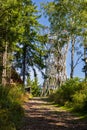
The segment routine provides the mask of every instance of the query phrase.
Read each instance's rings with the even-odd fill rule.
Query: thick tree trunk
[[[69,43],[67,43],[64,48],[63,53],[63,60],[62,58],[63,62],[63,79],[65,82],[67,78],[66,67],[66,60],[68,51],[69,45]]]
[[[57,58],[57,75],[58,73],[57,80],[57,85],[59,86],[64,82],[65,82],[67,78],[66,69],[66,58],[68,50],[69,44],[68,43],[66,44],[61,48],[61,46],[57,46],[60,47],[58,49],[58,53],[59,51]]]

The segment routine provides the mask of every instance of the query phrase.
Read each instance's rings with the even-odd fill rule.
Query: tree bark
[[[3,64],[3,52],[0,52],[0,85],[2,82],[2,76]]]
[[[75,49],[74,51],[75,43],[75,37],[73,35],[71,45],[71,69],[70,78],[73,78],[74,74],[74,53]]]
[[[26,69],[26,53],[27,49],[26,44],[23,49],[23,83],[25,86],[25,81]]]
[[[5,86],[7,82],[6,78],[7,76],[6,72],[7,64],[7,42],[5,46],[5,51],[3,53],[3,64],[2,77],[2,85],[4,85]]]

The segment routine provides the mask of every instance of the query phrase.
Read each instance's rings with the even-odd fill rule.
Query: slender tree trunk
[[[2,84],[5,86],[7,82],[6,80],[7,74],[6,75],[7,62],[7,42],[5,46],[5,51],[3,53],[3,64],[2,77]]]
[[[86,69],[85,67],[85,81],[87,78],[87,60],[86,62],[87,58],[87,46],[84,46],[84,53],[85,65]]]
[[[26,51],[27,49],[26,44],[23,49],[23,83],[25,86],[25,81],[26,69]]]
[[[3,64],[3,52],[0,52],[0,85],[2,82],[2,76]]]
[[[75,37],[73,35],[71,45],[71,69],[70,78],[73,78],[74,74],[74,53],[75,41]]]
[[[7,53],[7,73],[6,71],[7,75],[7,83],[10,84],[11,80],[11,75],[12,63],[11,64],[12,57],[11,52],[9,53]]]

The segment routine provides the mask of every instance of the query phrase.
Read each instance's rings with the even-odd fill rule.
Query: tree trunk
[[[6,78],[7,76],[6,72],[7,64],[7,42],[5,46],[5,51],[3,53],[3,64],[2,77],[2,85],[4,85],[5,86],[7,82]]]
[[[2,76],[3,64],[3,52],[0,52],[0,85],[2,82]]]
[[[27,49],[26,44],[23,49],[23,83],[25,86],[25,81],[26,69],[26,53]]]
[[[6,71],[7,75],[7,84],[10,84],[11,80],[11,75],[12,63],[11,64],[12,57],[11,52],[9,53],[7,53],[7,73]]]
[[[63,63],[63,79],[65,82],[67,78],[66,67],[66,60],[68,51],[69,45],[69,43],[67,43],[64,48],[63,53],[63,60],[62,58],[63,62],[62,65]]]
[[[70,78],[73,78],[74,74],[74,53],[75,41],[75,37],[73,35],[71,45],[71,69]]]

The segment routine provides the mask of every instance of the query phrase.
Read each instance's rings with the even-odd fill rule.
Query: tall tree
[[[24,3],[24,7],[25,6],[27,11],[24,11],[22,12],[25,17],[23,18],[22,16],[23,21],[24,21],[25,18],[26,20],[23,25],[25,30],[24,29],[23,35],[23,39],[17,44],[17,48],[19,48],[18,51],[15,52],[15,56],[16,60],[15,58],[16,67],[21,69],[21,76],[23,77],[23,81],[25,85],[26,76],[28,76],[30,72],[30,67],[32,68],[34,72],[34,76],[36,77],[35,65],[38,69],[39,67],[39,70],[43,69],[44,66],[43,61],[43,56],[45,55],[44,50],[44,36],[40,35],[39,30],[40,30],[40,26],[42,26],[38,23],[37,19],[39,18],[38,13],[38,12],[35,5],[31,2],[31,3],[25,1]]]
[[[39,65],[40,61],[42,63],[39,59],[40,55],[44,53],[42,52],[41,52],[39,48],[41,44],[42,38],[37,33],[39,26],[40,26],[37,20],[39,17],[37,13],[39,13],[38,12],[35,5],[33,4],[31,0],[18,0],[20,1],[14,0],[10,0],[3,1],[1,0],[0,3],[0,17],[1,21],[0,26],[1,44],[4,49],[3,50],[3,61],[5,61],[5,65],[2,61],[3,64],[2,77],[3,77],[5,81],[7,77],[7,74],[5,73],[5,76],[3,76],[3,72],[6,72],[7,71],[7,61],[9,61],[8,56],[7,57],[7,59],[5,58],[7,54],[10,53],[15,56],[16,53],[18,53],[20,58],[19,59],[21,64],[23,64],[23,80],[25,80],[25,75],[26,57],[28,62],[29,58],[30,58],[30,62],[31,60],[33,65],[35,60],[36,64],[37,62],[38,68],[40,64]],[[35,53],[38,52],[38,56],[37,54],[35,58]],[[28,57],[28,53],[29,55],[31,57]],[[15,63],[15,61],[13,58],[14,62],[12,63]],[[34,62],[32,59],[34,58]],[[3,84],[3,79],[2,82]],[[41,50],[43,50],[42,48]],[[4,55],[5,53],[6,55]],[[2,51],[2,48],[1,49]],[[6,48],[8,49],[5,49]],[[34,55],[31,55],[32,54]],[[5,59],[7,60],[4,60]]]
[[[58,66],[59,60],[60,62],[62,58],[62,64],[64,64],[64,62],[63,60],[64,58],[66,62],[66,56],[65,56],[67,54],[68,48],[69,43],[71,43],[72,48],[71,49],[71,78],[73,78],[74,70],[75,67],[74,67],[77,62],[79,58],[77,60],[75,64],[74,61],[75,44],[80,44],[77,42],[77,38],[79,38],[83,43],[82,38],[84,33],[83,32],[84,28],[87,26],[86,21],[86,14],[87,10],[86,9],[87,1],[85,0],[82,1],[78,0],[69,1],[67,0],[53,0],[55,1],[51,2],[44,6],[45,11],[47,16],[49,17],[50,25],[52,33],[56,34],[57,38],[55,46],[56,51],[57,49],[56,57],[58,57],[57,61],[57,65],[58,73],[63,71],[59,69],[63,66],[60,67]],[[63,57],[62,51],[61,51],[66,44],[67,46],[67,51],[65,50],[66,54],[65,52],[64,54],[65,57]],[[82,18],[82,13],[83,15],[83,21]]]
[[[65,79],[66,81],[66,66],[65,68],[66,57],[68,46],[68,44],[67,44],[69,40],[68,32],[66,28],[67,28],[66,17],[65,19],[65,14],[67,10],[67,8],[65,8],[63,2],[61,1],[58,2],[60,3],[56,2],[52,2],[48,3],[48,5],[44,7],[47,14],[49,18],[51,31],[53,35],[54,34],[57,37],[53,39],[55,40],[54,41],[53,45],[55,52],[54,50],[54,55],[56,58],[55,65],[57,72],[57,84],[60,85]]]

